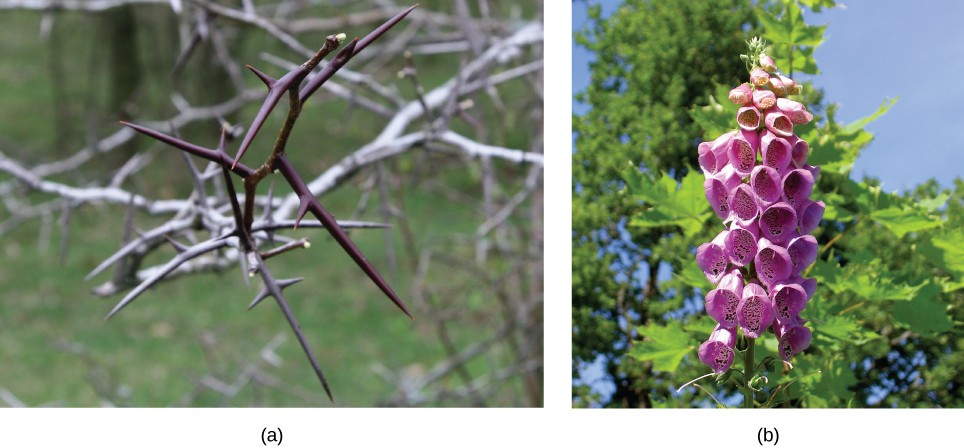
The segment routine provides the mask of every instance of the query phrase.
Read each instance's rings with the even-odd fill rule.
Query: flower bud
[[[759,67],[756,67],[751,70],[750,77],[750,81],[754,86],[761,87],[767,84],[770,78],[769,74],[766,71]]]
[[[760,54],[759,62],[762,69],[768,72],[776,72],[777,70],[774,62],[772,58],[764,53]]]

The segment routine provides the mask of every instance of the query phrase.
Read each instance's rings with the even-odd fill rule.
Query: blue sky
[[[865,173],[883,181],[885,191],[905,190],[933,177],[946,187],[964,171],[964,140],[955,134],[964,130],[964,113],[957,108],[964,106],[964,27],[960,21],[964,16],[964,2],[951,0],[913,2],[909,1],[851,0],[841,6],[815,14],[806,11],[805,20],[810,24],[828,24],[824,44],[816,49],[815,58],[822,74],[812,77],[815,86],[823,88],[828,101],[839,103],[838,120],[847,123],[873,113],[886,98],[900,97],[891,111],[866,127],[877,137],[857,159],[851,178],[859,181]],[[593,55],[573,43],[573,94],[584,89],[588,81],[588,64]],[[573,2],[573,30],[579,30],[586,22],[586,1]],[[588,4],[601,4],[607,16],[622,2],[613,0],[588,0]],[[573,112],[579,114],[588,108],[573,101]]]

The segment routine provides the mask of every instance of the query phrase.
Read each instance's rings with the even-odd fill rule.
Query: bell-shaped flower
[[[706,197],[721,220],[725,221],[729,219],[730,211],[729,205],[730,199],[730,192],[740,184],[741,180],[740,176],[736,173],[731,165],[727,165],[718,173],[708,177],[704,182],[704,188]]]
[[[713,284],[717,284],[726,273],[727,263],[727,259],[724,246],[727,229],[717,235],[712,242],[701,244],[696,251],[696,256],[697,264],[702,270],[707,279]]]
[[[760,66],[764,71],[769,72],[776,72],[777,70],[773,59],[769,56],[764,53],[760,53],[759,62]],[[771,79],[775,78],[771,76]]]
[[[791,146],[791,160],[793,168],[801,168],[806,164],[809,153],[809,143],[795,135],[787,139],[788,142]]]
[[[798,276],[791,276],[790,279],[791,282],[801,285],[805,291],[807,295],[808,300],[812,299],[815,293],[817,286],[817,282],[815,278],[805,278]]]
[[[761,213],[760,220],[760,227],[761,235],[773,242],[779,244],[788,240],[792,235],[793,230],[797,228],[798,224],[796,213],[793,207],[784,202],[776,202],[768,207]]]
[[[725,250],[728,260],[736,266],[743,267],[752,262],[758,250],[757,244],[759,233],[758,224],[754,222],[747,226],[743,227],[734,222],[730,226],[725,241]]]
[[[750,174],[750,185],[760,205],[761,209],[767,207],[775,202],[781,199],[780,183],[781,184],[780,176],[776,169],[768,166],[761,165],[757,165]]]
[[[781,75],[777,77],[784,86],[786,88],[789,90],[793,90],[794,89],[798,86],[796,82],[792,79],[788,77]]]
[[[776,95],[772,92],[768,90],[758,89],[753,92],[753,102],[754,106],[761,110],[765,110],[775,106],[777,100]]]
[[[788,172],[782,179],[782,196],[790,205],[795,207],[809,200],[814,184],[814,178],[810,171],[803,169],[795,169]]]
[[[773,305],[765,291],[761,286],[755,283],[749,283],[744,286],[743,295],[737,309],[737,322],[746,337],[755,339],[762,335],[772,323],[774,319],[774,314]]]
[[[768,287],[788,278],[791,274],[792,268],[790,257],[786,249],[773,243],[765,237],[761,237],[758,243],[758,250],[754,260],[754,264],[757,276],[762,283]]]
[[[717,321],[722,326],[729,329],[733,329],[737,326],[736,311],[743,293],[744,282],[741,272],[736,269],[722,277],[716,289],[711,290],[705,297],[705,306],[707,313]]]
[[[805,164],[799,169],[803,169],[806,170],[810,172],[812,177],[815,182],[818,180],[821,169],[819,166],[815,166],[807,164]]]
[[[766,85],[770,78],[770,75],[763,69],[759,67],[756,67],[751,70],[750,75],[750,81],[754,86],[761,87]]]
[[[777,110],[771,110],[765,115],[764,122],[766,128],[775,134],[781,137],[787,138],[793,135],[793,123],[785,114]]]
[[[745,83],[730,90],[728,98],[731,102],[737,105],[742,106],[748,105],[752,99],[752,88],[749,84]]]
[[[773,92],[777,98],[781,98],[787,96],[789,92],[782,80],[778,77],[771,77],[768,82],[765,88]]]
[[[803,287],[797,284],[784,281],[776,284],[771,290],[771,300],[774,305],[775,313],[775,318],[780,322],[785,322],[798,316],[801,311],[805,308],[808,298],[806,293]]]
[[[730,330],[718,324],[711,334],[708,340],[703,343],[699,348],[698,352],[701,362],[711,367],[715,373],[721,373],[727,371],[732,364],[735,352],[734,349],[736,338],[735,330]]]
[[[803,321],[799,319],[791,319],[790,321],[784,322],[779,322],[774,325],[774,331],[779,341],[778,346],[778,350],[783,360],[788,362],[792,356],[803,351],[810,345],[812,338],[812,334],[809,328],[803,325]]]
[[[768,130],[763,132],[760,141],[760,148],[763,164],[781,171],[787,168],[790,164],[792,153],[792,148],[787,140]]]
[[[788,117],[793,124],[805,124],[810,122],[814,117],[807,111],[805,106],[801,103],[796,101],[784,98],[778,98],[776,101],[776,106],[778,110]]]
[[[815,237],[808,234],[791,239],[787,247],[787,251],[791,262],[793,274],[798,274],[815,261],[818,254],[818,244]]]
[[[760,127],[761,117],[761,113],[755,106],[745,106],[738,109],[737,118],[738,125],[744,130],[753,131]]]
[[[823,201],[808,201],[799,205],[800,210],[798,218],[799,232],[802,234],[807,234],[811,233],[818,227],[820,222],[823,217],[825,209],[825,205]]]
[[[727,158],[729,162],[740,176],[748,176],[756,163],[757,157],[759,150],[759,135],[754,131],[741,130],[733,138],[727,150]]]
[[[727,151],[731,141],[736,134],[736,131],[731,131],[723,134],[711,142],[702,142],[698,145],[699,163],[705,174],[715,174],[728,164]]]
[[[729,208],[731,212],[730,218],[740,225],[745,227],[754,222],[759,214],[760,208],[750,185],[742,183],[730,192],[730,197]]]

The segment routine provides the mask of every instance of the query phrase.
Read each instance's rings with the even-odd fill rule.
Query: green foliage
[[[703,184],[703,176],[695,170],[689,172],[679,184],[671,176],[663,176],[655,180],[648,174],[641,173],[631,162],[628,169],[624,173],[627,191],[632,192],[632,196],[644,202],[647,208],[631,219],[630,224],[637,227],[679,226],[687,234],[696,234],[713,212],[705,199]]]
[[[653,369],[657,371],[671,372],[676,370],[683,358],[695,348],[692,338],[684,329],[679,322],[670,320],[663,326],[652,323],[637,328],[638,335],[645,340],[640,343],[635,343],[627,355],[639,361],[651,361]]]
[[[609,338],[591,343],[574,335],[575,366],[589,359],[582,347],[593,346],[592,356],[608,360],[606,372],[618,390],[611,399],[595,396],[598,406],[715,406],[715,402],[691,386],[678,394],[666,392],[666,385],[681,385],[709,372],[692,350],[708,337],[713,323],[697,305],[711,286],[695,263],[693,249],[719,232],[719,219],[697,203],[705,200],[696,161],[696,140],[680,148],[669,146],[664,134],[671,126],[649,117],[670,113],[702,129],[691,133],[690,139],[709,140],[733,128],[734,106],[725,99],[729,89],[746,79],[745,69],[737,56],[746,50],[740,47],[724,57],[741,72],[735,80],[721,79],[713,87],[700,84],[690,97],[689,108],[667,98],[655,83],[632,84],[635,79],[670,80],[690,76],[695,67],[680,67],[673,73],[663,64],[657,75],[644,69],[672,45],[644,32],[650,54],[633,58],[601,56],[593,67],[593,85],[578,97],[594,107],[587,115],[573,118],[577,144],[574,159],[574,317],[579,332],[589,334],[589,322],[576,316],[593,316],[595,328],[605,328]],[[945,190],[932,181],[904,193],[886,193],[873,177],[858,182],[849,178],[855,161],[874,139],[864,127],[896,105],[896,99],[884,100],[876,111],[847,125],[837,121],[835,104],[822,104],[822,94],[808,86],[802,99],[815,114],[814,122],[795,129],[812,147],[808,163],[822,167],[812,198],[827,203],[823,222],[814,233],[821,249],[816,263],[805,274],[818,280],[818,290],[802,315],[813,332],[813,345],[789,364],[759,362],[755,375],[765,375],[769,381],[756,383],[755,405],[771,407],[964,406],[964,389],[958,374],[964,366],[961,332],[964,312],[964,180]],[[824,26],[808,26],[803,19],[801,5],[816,11],[835,5],[831,0],[780,1],[771,12],[755,10],[778,66],[789,72],[817,73],[812,51],[823,42]],[[703,379],[701,385],[725,402],[742,393],[741,352],[731,370],[718,384]],[[642,100],[632,115],[613,122],[611,113],[619,114],[616,93],[601,95],[605,81]],[[637,48],[641,37],[615,34],[586,47],[607,56],[614,49]],[[629,2],[615,17],[596,24],[597,31],[644,19],[626,19],[643,3],[662,14],[667,12],[645,2]],[[755,346],[757,360],[778,359],[776,340],[770,336]],[[698,36],[676,36],[672,54],[686,54]],[[605,159],[607,164],[633,162],[618,172],[595,162]],[[626,61],[644,73],[638,75],[619,63]],[[685,17],[687,6],[674,4],[678,14]],[[627,156],[622,145],[633,143],[633,154]],[[661,25],[645,22],[659,31]]]
[[[694,289],[676,277],[659,283],[657,273],[662,268],[677,273],[685,264],[680,262],[699,234],[709,208],[704,201],[701,181],[696,195],[697,161],[694,139],[717,137],[695,122],[689,111],[718,91],[719,86],[734,85],[747,73],[737,57],[750,35],[742,30],[756,31],[750,0],[719,0],[691,2],[628,0],[610,17],[602,19],[600,6],[590,6],[588,26],[574,35],[575,43],[595,53],[589,87],[576,98],[592,108],[585,114],[572,117],[575,142],[573,157],[573,286],[573,366],[575,402],[597,406],[679,406],[681,402],[667,392],[649,393],[668,373],[653,372],[652,364],[624,356],[631,346],[635,328],[662,321],[662,314],[679,308]],[[581,367],[595,362],[617,388],[604,402],[580,385]],[[684,202],[668,211],[654,205],[672,203],[664,197],[653,197],[657,192],[675,195]],[[692,280],[708,284],[701,274]],[[627,160],[636,165],[627,171]],[[687,356],[682,365],[692,365]],[[649,221],[639,217],[645,212]]]

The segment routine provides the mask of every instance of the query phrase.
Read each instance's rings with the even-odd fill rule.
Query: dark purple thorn
[[[142,126],[127,122],[121,121],[121,124],[150,137],[181,150],[213,162],[224,164],[230,163],[229,156],[218,151],[198,146],[179,139]],[[241,177],[247,177],[255,171],[241,163],[230,169]]]
[[[273,82],[269,88],[269,92],[257,114],[248,129],[231,166],[232,171],[244,154],[263,125],[267,117],[271,112],[288,89],[298,85],[308,73],[308,69],[304,65],[300,65],[279,79]],[[260,79],[262,75],[258,75]],[[255,71],[256,74],[260,73]]]
[[[276,84],[277,80],[264,73],[250,65],[245,66],[252,71],[268,88],[269,90]]]

